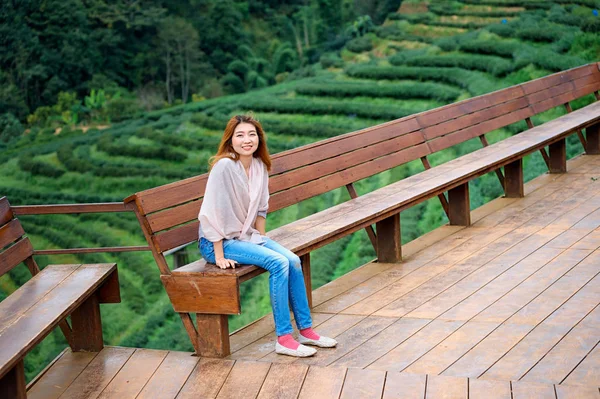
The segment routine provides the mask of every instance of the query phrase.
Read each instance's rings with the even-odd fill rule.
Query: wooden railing
[[[32,205],[13,206],[12,209],[16,216],[25,215],[41,215],[64,214],[98,213],[121,212],[133,212],[132,207],[121,202],[115,202],[111,203],[70,204]],[[121,247],[106,247],[84,248],[53,249],[39,250],[34,250],[34,255],[80,254],[85,253],[118,252],[149,251],[151,249],[147,246],[123,246]]]

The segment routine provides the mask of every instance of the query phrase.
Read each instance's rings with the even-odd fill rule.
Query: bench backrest
[[[484,95],[308,145],[274,155],[269,187],[271,196],[269,208],[272,212],[420,158],[426,161],[428,155],[525,119],[554,107],[600,90],[600,77],[599,64],[593,63]],[[140,192],[125,199],[125,202],[135,202],[135,208],[149,243],[163,273],[167,265],[161,253],[197,240],[198,223],[197,218],[208,176],[205,174]]]
[[[15,218],[10,206],[9,200],[5,197],[0,197],[0,277],[21,263],[25,263],[29,269],[32,275],[38,274],[39,268],[33,258],[33,248],[30,241],[26,236],[19,220]]]
[[[394,167],[430,154],[414,117],[412,116],[356,132],[336,137],[279,154],[274,155],[269,184],[270,196],[269,211],[272,212]],[[163,252],[197,239],[198,224],[196,220],[203,196],[208,174],[195,177],[142,192],[128,198],[124,202],[135,200],[158,252]],[[177,226],[191,221],[194,223],[178,227]]]
[[[486,133],[526,119],[555,107],[560,106],[576,99],[600,90],[600,75],[599,64],[594,63],[551,75],[498,91],[425,112],[417,115],[417,119],[431,151],[436,152],[482,135]]]

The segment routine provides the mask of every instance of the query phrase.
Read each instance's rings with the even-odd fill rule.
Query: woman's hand
[[[235,269],[237,263],[236,261],[224,258],[217,258],[216,260],[216,264],[219,268],[224,269],[231,267]]]
[[[233,260],[227,259],[224,256],[223,246],[223,242],[222,240],[214,242],[215,262],[218,267],[222,269],[225,269],[229,267],[235,268],[237,262]]]

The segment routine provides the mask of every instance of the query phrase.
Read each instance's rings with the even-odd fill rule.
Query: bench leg
[[[400,214],[398,213],[376,223],[377,239],[377,252],[378,262],[383,263],[394,263],[401,262],[402,258],[401,249],[401,237]]]
[[[300,256],[303,273],[308,303],[311,310],[313,306],[312,297],[312,283],[311,279],[310,260],[310,253]]]
[[[81,351],[98,352],[103,349],[103,344],[101,318],[98,297],[95,292],[73,312],[71,316],[72,340],[71,347],[73,352]]]
[[[111,274],[104,282],[98,290],[97,293],[99,303],[119,303],[121,302],[119,281],[118,276],[118,271],[116,268]]]
[[[549,162],[550,160],[549,169],[549,173],[564,173],[567,171],[566,166],[566,140],[562,139],[554,143],[549,145]]]
[[[5,375],[0,380],[0,398],[7,398],[24,399],[27,397],[26,390],[26,384],[23,360],[21,360]]]
[[[519,198],[524,197],[523,167],[522,158],[509,164],[504,167],[505,176],[504,181],[505,193],[505,197],[510,198]]]
[[[228,324],[228,315],[200,314],[196,314],[197,318],[198,344],[199,356],[208,357],[225,357],[230,355],[230,348]]]
[[[470,213],[470,209],[469,190],[468,183],[465,183],[448,191],[449,203],[449,221],[450,225],[468,226],[471,224]]]
[[[596,155],[600,154],[600,124],[595,124],[597,125],[589,126],[586,130],[586,134],[587,144],[586,153],[589,155]]]

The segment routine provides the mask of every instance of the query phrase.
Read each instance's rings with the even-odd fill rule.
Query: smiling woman
[[[232,141],[233,150],[245,158],[251,156],[255,152],[258,147],[258,143],[259,141],[255,126],[250,123],[241,123],[236,126]],[[249,164],[244,166],[247,176],[249,172]]]
[[[200,222],[199,235],[199,249],[204,259],[224,269],[241,264],[255,265],[269,271],[269,287],[277,337],[275,348],[277,353],[300,357],[313,356],[316,350],[302,344],[333,348],[337,343],[334,339],[319,336],[313,329],[300,258],[295,254],[266,236],[265,228],[269,197],[268,178],[271,162],[264,131],[260,123],[249,115],[238,115],[231,118],[227,124],[216,155],[210,161],[211,169],[198,218]],[[293,331],[290,316],[290,308],[293,312],[299,332],[299,343],[291,336]]]

